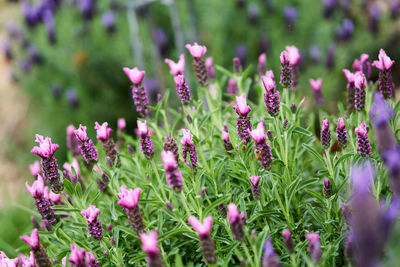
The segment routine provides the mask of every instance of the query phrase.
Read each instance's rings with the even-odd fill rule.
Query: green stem
[[[163,184],[159,174],[157,168],[155,164],[154,159],[151,159],[151,163],[153,170],[156,175],[156,177],[160,186],[161,190],[161,193],[164,199],[165,202],[168,198],[166,196],[164,189],[164,184]]]

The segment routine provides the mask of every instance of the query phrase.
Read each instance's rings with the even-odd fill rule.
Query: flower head
[[[355,88],[361,89],[365,89],[367,82],[365,75],[361,72],[357,72],[355,75]]]
[[[355,73],[352,73],[351,71],[347,69],[343,69],[343,72],[345,76],[348,81],[348,83],[353,84],[355,81],[356,77]]]
[[[35,177],[39,175],[41,171],[41,167],[39,161],[35,161],[34,163],[29,165],[30,172],[34,177],[35,175]]]
[[[341,129],[345,127],[344,121],[343,118],[340,117],[338,120],[338,122],[337,127]]]
[[[375,60],[372,64],[372,65],[382,71],[385,71],[390,70],[395,61],[391,60],[390,57],[388,57],[383,49],[380,49],[379,55],[378,56],[378,60]]]
[[[161,156],[162,160],[164,164],[164,168],[167,170],[171,169],[175,169],[177,168],[177,164],[174,153],[170,151],[162,151]]]
[[[117,125],[119,131],[124,131],[126,128],[126,122],[125,118],[118,118]]]
[[[74,132],[76,136],[80,142],[84,142],[88,140],[89,139],[87,135],[86,130],[87,127],[80,124],[79,128],[75,130],[74,131]]]
[[[193,44],[195,45],[186,44],[186,46],[185,46],[189,51],[194,58],[200,58],[206,53],[207,49],[205,46],[201,46],[196,43]]]
[[[81,214],[84,215],[85,219],[90,223],[96,220],[100,210],[94,205],[90,205],[85,211],[85,209],[81,211]]]
[[[260,122],[259,122],[256,129],[249,131],[249,133],[252,139],[257,143],[261,143],[265,141],[266,139],[265,131],[264,126],[264,122],[262,121]]]
[[[132,82],[133,84],[137,85],[141,84],[142,81],[144,77],[145,73],[145,71],[141,71],[136,67],[135,67],[132,69],[130,69],[126,67],[124,67],[123,70],[128,77]]]
[[[251,176],[249,179],[252,185],[254,186],[258,186],[260,178],[260,176]]]
[[[386,102],[381,94],[377,92],[375,92],[373,96],[374,100],[374,104],[372,106],[370,110],[370,116],[372,123],[376,126],[381,126],[385,124],[392,118],[394,114],[393,110],[388,102]]]
[[[190,131],[191,130],[186,129],[182,129],[183,134],[183,138],[182,136],[181,141],[182,145],[189,145],[193,144],[193,136]]]
[[[370,161],[365,162],[362,166],[353,166],[351,170],[351,176],[350,174],[353,193],[358,193],[362,194],[364,193],[368,193],[375,174],[374,168]]]
[[[263,53],[259,55],[258,59],[258,63],[259,65],[263,65],[265,66],[267,60],[267,56],[266,53]]]
[[[264,250],[264,256],[268,258],[275,256],[276,254],[274,250],[273,244],[272,243],[271,238],[268,238],[266,242],[265,241]]]
[[[240,96],[236,96],[236,105],[233,106],[233,108],[236,112],[239,115],[246,116],[251,110],[250,106],[247,105],[246,100],[246,94],[244,93]]]
[[[59,145],[58,144],[54,144],[51,142],[51,138],[48,137],[44,138],[43,137],[43,136],[36,134],[36,139],[35,141],[39,143],[39,147],[37,146],[33,147],[33,148],[31,151],[31,153],[35,154],[43,158],[49,158],[53,156],[56,151],[59,147]]]
[[[263,84],[266,91],[268,92],[273,91],[271,92],[275,91],[276,87],[276,84],[274,80],[274,75],[272,71],[272,70],[266,72],[266,75],[261,77],[262,79]]]
[[[284,50],[284,51],[281,52],[280,56],[280,60],[282,65],[284,64],[288,64],[288,63],[290,64],[289,56],[288,52]]]
[[[194,229],[199,235],[200,236],[209,236],[212,227],[213,219],[211,216],[206,217],[203,221],[203,223],[202,223],[193,216],[188,217],[188,221]]]
[[[127,190],[125,185],[124,185],[120,187],[121,191],[121,193],[117,193],[117,195],[119,199],[118,204],[123,207],[127,209],[132,209],[137,206],[139,201],[141,190],[141,188],[137,188],[134,190],[131,189]]]
[[[213,59],[212,57],[208,57],[205,61],[205,66],[207,71],[207,75],[209,79],[210,79],[214,78],[215,74],[215,70],[213,66]]]
[[[31,236],[21,236],[20,239],[27,243],[32,249],[34,249],[38,248],[40,244],[39,243],[39,238],[38,231],[36,228],[32,230]]]
[[[230,140],[229,135],[229,133],[224,130],[221,130],[222,140],[223,138],[223,140],[228,142]]]
[[[177,87],[179,86],[183,86],[185,82],[185,78],[184,75],[180,74],[178,74],[174,77],[174,81]]]
[[[157,255],[159,254],[158,243],[158,236],[157,231],[151,231],[147,234],[144,233],[140,235],[140,237],[142,244],[142,250],[147,254],[153,255]]]
[[[67,162],[63,164],[63,168],[67,171],[70,176],[74,175],[73,174],[72,168],[78,176],[80,173],[80,169],[79,164],[76,158],[74,157],[71,164],[67,163]]]
[[[80,266],[80,264],[84,264],[85,262],[85,256],[86,252],[84,248],[80,249],[74,244],[71,244],[71,251],[70,256],[68,260],[69,262],[78,266]]]
[[[228,212],[227,216],[229,221],[231,224],[236,222],[240,217],[240,215],[236,205],[234,203],[230,203],[228,206]]]
[[[148,126],[147,125],[147,121],[141,122],[143,121],[137,120],[137,124],[138,130],[139,135],[143,136],[147,136],[149,132]]]
[[[319,78],[315,80],[313,79],[309,79],[309,83],[313,91],[321,91],[322,89],[322,80],[323,79]]]
[[[97,139],[102,140],[104,141],[109,139],[111,137],[112,129],[110,128],[108,128],[108,124],[109,123],[105,122],[101,125],[97,122],[95,122],[95,128],[97,132]]]
[[[28,183],[26,181],[26,188],[31,195],[35,198],[40,197],[44,195],[44,188],[45,190],[43,178],[39,175],[37,177],[37,180],[34,181],[31,187],[30,187]]]
[[[165,63],[167,63],[168,64],[170,69],[170,73],[175,76],[179,74],[183,74],[185,65],[185,59],[184,54],[181,54],[180,57],[179,61],[176,63],[173,61],[169,59],[165,59]]]
[[[30,255],[30,257],[29,258],[25,257],[27,256],[21,255],[20,254],[19,261],[22,267],[35,267],[35,259],[34,254],[31,250]],[[0,264],[1,262],[1,256],[0,258]],[[4,267],[8,267],[7,265]],[[1,263],[0,266],[2,266]],[[19,265],[14,265],[17,266]],[[13,264],[12,266],[14,266]]]
[[[367,127],[364,121],[355,129],[355,133],[359,135],[366,135],[367,133]]]
[[[289,61],[290,65],[294,66],[298,65],[299,62],[301,58],[300,55],[298,48],[294,46],[286,46],[285,48],[288,54]]]

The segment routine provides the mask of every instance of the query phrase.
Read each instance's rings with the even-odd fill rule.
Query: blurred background
[[[206,56],[212,56],[215,64],[231,70],[233,57],[239,57],[243,67],[251,66],[251,72],[257,74],[257,59],[261,53],[267,53],[267,69],[273,69],[277,78],[280,66],[279,55],[286,45],[294,45],[300,49],[301,57],[299,91],[309,97],[312,93],[307,79],[322,77],[325,104],[322,108],[332,113],[336,112],[338,101],[344,100],[346,81],[341,69],[350,69],[354,59],[365,53],[376,60],[379,48],[384,48],[389,56],[395,60],[400,57],[399,20],[400,0],[187,0],[34,0],[28,1],[0,0],[0,226],[0,250],[4,250],[10,257],[16,256],[20,245],[19,233],[30,226],[29,216],[33,210],[33,202],[25,192],[24,182],[31,179],[28,166],[37,158],[30,153],[36,133],[52,137],[52,141],[61,145],[56,155],[60,166],[66,159],[66,127],[70,124],[87,124],[89,136],[94,137],[93,121],[108,122],[114,129],[118,117],[127,118],[128,132],[132,133],[136,123],[136,115],[129,87],[130,82],[122,71],[122,67],[138,67],[146,70],[144,85],[153,104],[157,101],[157,96],[175,88],[165,57],[177,61],[180,54],[185,52],[188,84],[194,92],[196,84],[190,64],[190,56],[184,47],[186,43],[198,42],[208,48]],[[399,84],[399,64],[394,64],[394,83]],[[172,92],[171,105],[178,104],[176,94]],[[373,70],[371,80],[377,80],[377,71]],[[309,110],[313,110],[312,101],[308,101]],[[217,72],[217,77],[224,75]]]

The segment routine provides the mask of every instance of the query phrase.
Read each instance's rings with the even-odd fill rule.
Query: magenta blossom
[[[390,70],[395,61],[391,60],[387,55],[383,49],[380,49],[379,55],[378,58],[380,60],[376,61],[377,60],[373,61],[372,66],[373,66],[382,71],[385,71]]]
[[[229,133],[223,130],[221,130],[222,139],[225,141],[228,141],[226,142],[230,141],[229,134]]]
[[[280,57],[281,64],[286,64],[290,63],[289,59],[289,55],[287,51],[286,52],[285,50],[281,52]]]
[[[41,169],[41,167],[39,161],[35,161],[34,163],[29,165],[30,173],[35,177],[39,175],[40,175]]]
[[[170,151],[162,151],[161,155],[162,161],[166,170],[176,169],[177,168],[177,164],[174,153]]]
[[[349,84],[354,84],[356,78],[356,74],[347,69],[344,69],[342,70],[345,76],[348,81]]]
[[[207,75],[209,79],[210,79],[214,78],[215,74],[215,70],[213,66],[213,59],[212,57],[208,57],[205,61],[205,66],[207,71]]]
[[[228,211],[227,215],[228,219],[231,224],[235,222],[239,219],[240,219],[240,215],[237,207],[234,203],[230,203],[228,206]]]
[[[194,45],[186,44],[186,46],[185,46],[189,51],[194,58],[200,58],[206,53],[207,49],[205,46],[202,46],[198,45],[195,41]]]
[[[119,199],[118,204],[123,207],[127,209],[132,209],[137,206],[138,206],[138,204],[141,192],[142,191],[141,188],[137,188],[134,190],[131,189],[127,190],[125,185],[123,185],[119,188],[121,189],[121,193],[117,193],[117,195]]]
[[[233,106],[233,108],[236,112],[239,115],[246,116],[251,110],[250,106],[247,105],[246,100],[246,94],[244,93],[240,96],[236,96],[236,105]]]
[[[33,250],[34,250],[39,247],[39,238],[38,231],[36,228],[32,230],[31,236],[21,236],[20,239],[27,243],[32,249]]]
[[[322,80],[323,79],[319,78],[315,80],[313,79],[309,79],[309,82],[311,87],[313,91],[321,91],[322,89]]]
[[[79,140],[79,141],[84,142],[88,140],[89,139],[87,135],[86,130],[87,127],[80,124],[79,128],[76,130],[74,130],[74,132],[76,136]]]
[[[76,158],[74,157],[71,164],[67,163],[67,162],[63,164],[63,167],[68,173],[71,177],[74,175],[73,170],[73,168],[77,176],[78,175],[80,174],[80,169],[79,164]]]
[[[260,122],[259,122],[256,129],[249,131],[249,133],[253,140],[257,143],[263,143],[266,139],[265,131],[264,126],[264,122],[262,121]]]
[[[35,198],[40,197],[44,195],[44,188],[45,190],[43,178],[39,175],[38,174],[37,180],[34,181],[32,185],[33,186],[29,186],[28,182],[25,183],[26,188],[31,195]]]
[[[258,72],[261,76],[265,71],[266,67],[267,56],[266,53],[262,53],[258,58]]]
[[[84,248],[80,249],[74,244],[71,244],[71,251],[70,256],[68,260],[71,264],[76,264],[74,265],[79,266],[82,264],[84,265],[85,261],[85,256],[86,252]]]
[[[19,256],[19,261],[22,267],[35,267],[35,259],[34,254],[31,250],[30,255],[30,256],[28,259],[26,256],[22,255]],[[0,266],[2,266],[1,263]],[[14,265],[17,266],[19,265]]]
[[[151,231],[147,234],[144,233],[140,235],[140,237],[142,244],[142,249],[146,254],[153,255],[157,255],[159,254],[158,243],[158,236],[157,231]]]
[[[182,129],[183,135],[183,137],[181,139],[181,144],[184,145],[192,145],[193,143],[193,136],[190,131],[191,130],[186,129]]]
[[[251,176],[249,179],[252,185],[254,186],[258,186],[260,178],[260,176]]]
[[[143,121],[137,120],[137,124],[138,130],[139,135],[143,136],[147,136],[149,131],[147,124],[147,121],[141,122]]]
[[[170,73],[175,76],[179,74],[183,74],[185,65],[185,59],[184,54],[181,54],[180,57],[179,61],[176,63],[173,61],[169,59],[165,59],[165,63],[167,63],[168,64],[170,69]]]
[[[196,217],[192,216],[191,215],[188,219],[188,221],[196,232],[198,233],[200,237],[207,236],[209,236],[212,227],[213,219],[211,216],[206,217],[203,221],[203,223],[200,222]]]
[[[104,141],[108,140],[111,136],[112,130],[111,128],[108,128],[108,124],[109,123],[105,122],[101,125],[97,122],[95,122],[95,126],[94,129],[96,129],[97,133],[97,139]]]
[[[265,88],[267,92],[271,92],[275,91],[276,88],[276,84],[274,80],[274,75],[272,71],[273,70],[268,70],[270,71],[267,71],[265,76],[262,76],[262,81]]]
[[[43,158],[49,158],[53,156],[56,151],[59,147],[59,145],[58,144],[54,144],[51,142],[51,138],[48,137],[44,138],[43,137],[43,136],[36,134],[36,142],[38,142],[40,147],[36,146],[32,148],[31,153],[35,154]]]
[[[141,84],[145,74],[145,71],[141,71],[136,67],[135,67],[132,69],[130,69],[126,67],[124,67],[123,70],[128,77],[132,82],[134,85],[138,85]]]
[[[301,58],[299,52],[298,48],[294,46],[286,46],[285,48],[287,52],[288,56],[288,59],[291,66],[297,66]]]
[[[361,135],[366,135],[367,133],[367,127],[364,121],[355,129],[355,133]]]
[[[118,118],[117,125],[118,130],[120,131],[124,131],[126,128],[126,122],[125,118]]]
[[[96,220],[100,210],[94,205],[90,205],[85,211],[85,209],[81,211],[81,214],[84,215],[85,219],[90,223]]]

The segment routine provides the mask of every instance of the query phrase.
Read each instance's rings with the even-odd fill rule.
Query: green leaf
[[[324,162],[323,157],[317,152],[315,148],[314,148],[308,144],[304,143],[302,146],[309,152],[315,156],[315,158],[322,162]]]
[[[312,133],[308,130],[302,127],[296,126],[295,126],[293,130],[293,132],[298,133],[302,135],[304,135],[308,137],[312,136]]]

